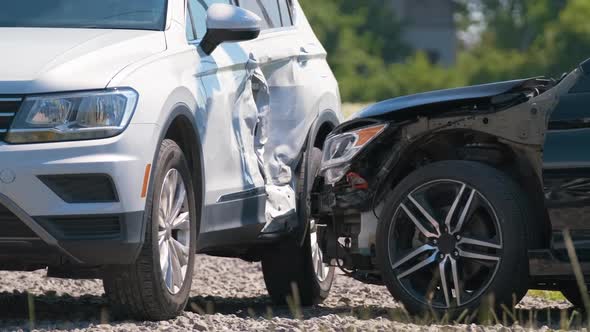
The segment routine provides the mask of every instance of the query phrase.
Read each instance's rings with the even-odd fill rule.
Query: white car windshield
[[[154,30],[164,30],[166,16],[167,0],[30,0],[18,0],[14,1],[5,1],[0,12],[0,27],[38,27],[61,28],[88,28]]]

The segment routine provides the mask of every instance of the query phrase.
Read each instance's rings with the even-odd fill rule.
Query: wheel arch
[[[309,131],[307,142],[311,142],[311,145],[311,146],[316,147],[321,149],[325,140],[334,128],[335,128],[340,124],[340,120],[335,111],[331,110],[326,110],[320,113],[312,124]],[[306,147],[310,144],[306,143]]]
[[[301,151],[298,164],[304,160],[308,160],[308,157],[311,150],[309,147],[315,147],[322,149],[326,139],[332,131],[334,129],[340,124],[340,119],[335,111],[329,109],[322,112],[321,111],[310,127],[305,143]],[[308,171],[307,168],[308,165],[302,165],[305,169],[306,175]]]
[[[340,120],[336,112],[329,110],[321,112],[311,126],[302,153],[302,157],[304,153],[306,157],[299,160],[309,160],[309,156],[312,150],[311,148],[315,147],[321,149],[326,139],[332,131],[334,129],[340,124]],[[305,167],[305,173],[307,177],[309,165],[307,164],[301,166]],[[309,191],[306,184],[304,188],[305,193]]]
[[[422,137],[401,149],[398,153],[400,157],[399,161],[393,170],[388,174],[383,190],[392,190],[398,182],[412,172],[430,163],[449,160],[466,160],[480,162],[496,168],[510,176],[529,195],[528,199],[533,207],[544,207],[534,209],[535,213],[534,220],[538,220],[538,223],[527,225],[527,232],[531,235],[529,239],[529,249],[547,248],[550,246],[551,224],[545,204],[543,185],[532,160],[528,158],[526,153],[517,147],[495,136],[469,129],[445,131]]]
[[[327,110],[320,113],[310,128],[306,142],[301,153],[300,162],[309,161],[313,148],[317,148],[322,149],[325,141],[334,128],[335,128],[341,123],[337,113],[331,110]],[[304,243],[306,234],[308,227],[308,216],[310,213],[310,198],[308,194],[311,188],[308,188],[308,183],[309,169],[311,166],[309,162],[306,162],[300,166],[304,168],[305,176],[303,179],[303,189],[304,197],[301,197],[299,212],[304,214],[299,216],[303,223],[299,225],[299,229],[296,233],[296,238],[301,245]]]
[[[204,206],[205,180],[202,146],[199,131],[193,114],[187,105],[180,103],[175,105],[162,125],[158,145],[166,139],[170,139],[176,142],[184,153],[189,164],[189,168],[192,174],[193,186],[195,193],[197,214],[199,221],[203,219]],[[158,157],[158,150],[156,150],[152,165],[152,170],[156,170]],[[149,193],[152,194],[153,183],[154,177],[151,175],[149,185]]]

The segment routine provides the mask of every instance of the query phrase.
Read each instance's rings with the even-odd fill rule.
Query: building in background
[[[454,20],[454,9],[453,0],[392,0],[394,9],[400,21],[403,25],[403,37],[404,41],[417,50],[421,50],[427,53],[433,63],[437,63],[448,66],[455,63],[457,52],[457,32]]]

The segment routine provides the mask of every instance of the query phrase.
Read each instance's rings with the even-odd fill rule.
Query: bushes
[[[400,35],[403,28],[395,19],[391,11],[385,9],[390,0],[321,0],[300,0],[316,33],[329,53],[328,61],[340,83],[342,99],[347,102],[370,102],[425,91],[527,77],[540,76],[558,77],[590,56],[590,0],[566,0],[559,2],[551,0],[469,0],[471,4],[476,3],[480,6],[473,7],[485,14],[486,21],[478,43],[461,49],[455,65],[449,68],[431,64],[426,55],[413,51],[401,41]],[[475,22],[458,22],[460,27],[466,29]],[[459,11],[457,19],[462,19]],[[455,0],[460,3],[468,0]]]

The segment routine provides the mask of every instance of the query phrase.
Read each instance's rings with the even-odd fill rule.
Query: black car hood
[[[446,104],[452,104],[469,100],[488,99],[500,95],[512,92],[516,92],[539,81],[539,77],[523,79],[472,86],[450,89],[434,91],[395,98],[376,103],[353,115],[352,119],[369,118],[376,118],[397,113],[404,110],[411,110],[428,106]]]

